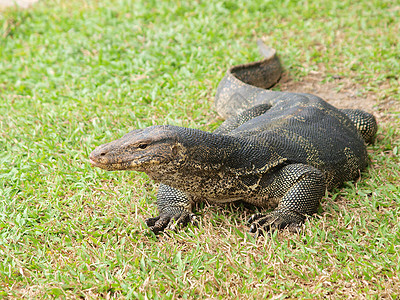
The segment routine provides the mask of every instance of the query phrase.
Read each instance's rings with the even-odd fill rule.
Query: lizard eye
[[[138,147],[140,149],[144,149],[149,145],[145,143],[141,143],[143,144],[139,144]]]

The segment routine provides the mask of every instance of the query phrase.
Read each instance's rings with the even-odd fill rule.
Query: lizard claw
[[[264,235],[264,233],[273,231],[273,230],[277,228],[275,224],[277,220],[277,218],[270,215],[258,214],[254,214],[249,218],[248,222],[250,225],[251,223],[249,232],[251,233],[255,233],[255,237]]]
[[[181,212],[174,215],[162,214],[156,217],[147,219],[146,223],[150,230],[156,234],[165,230],[168,230],[176,232],[179,228],[185,227],[190,222],[193,226],[198,226],[198,221],[197,223],[196,216],[192,213],[185,212]]]
[[[286,212],[278,211],[274,211],[267,214],[254,214],[249,218],[248,223],[251,224],[249,232],[254,233],[256,237],[262,235],[265,233],[271,232],[277,229],[282,229],[287,228],[293,232],[298,232],[300,229],[300,225],[304,222],[305,216],[295,211]]]

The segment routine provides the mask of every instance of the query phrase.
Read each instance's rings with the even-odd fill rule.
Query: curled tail
[[[215,98],[215,104],[217,112],[223,117],[226,118],[235,115],[239,112],[252,106],[253,98],[260,89],[267,89],[277,83],[282,73],[282,67],[276,54],[276,50],[265,45],[260,40],[257,41],[260,52],[264,57],[264,59],[260,61],[235,66],[229,69],[227,73],[218,86]]]
[[[373,115],[361,110],[355,109],[341,109],[340,111],[346,114],[347,116],[353,123],[363,138],[366,143],[368,143],[372,142],[377,131],[377,123],[375,118]]]

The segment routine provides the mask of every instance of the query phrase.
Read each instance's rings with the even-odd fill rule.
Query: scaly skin
[[[272,211],[266,214],[256,214],[250,218],[250,231],[258,234],[275,228],[296,227],[304,221],[306,216],[316,213],[320,201],[326,190],[339,186],[345,181],[354,180],[367,165],[367,155],[365,143],[371,141],[376,132],[376,122],[373,116],[360,110],[339,110],[315,95],[272,91],[266,90],[279,79],[282,69],[274,51],[260,44],[262,52],[266,57],[263,61],[231,68],[218,87],[216,98],[217,111],[228,118],[214,133],[174,126],[155,126],[132,131],[120,139],[98,147],[90,155],[91,165],[108,170],[133,170],[145,172],[154,180],[161,183],[157,199],[159,216],[147,220],[148,227],[156,233],[168,229],[174,229],[177,224],[197,223],[191,211],[193,203],[203,201],[223,203],[241,200]]]

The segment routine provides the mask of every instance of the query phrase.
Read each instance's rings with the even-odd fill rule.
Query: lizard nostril
[[[100,153],[100,156],[105,156],[106,154],[107,153],[104,152]]]

